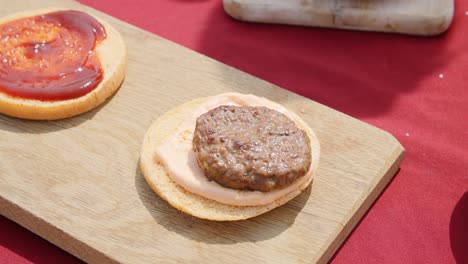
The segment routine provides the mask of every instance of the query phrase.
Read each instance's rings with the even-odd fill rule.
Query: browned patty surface
[[[265,192],[286,187],[293,183],[297,179],[307,173],[311,163],[311,156],[310,141],[306,133],[297,127],[295,123],[285,115],[274,110],[264,107],[254,107],[220,106],[204,114],[197,118],[193,141],[193,147],[199,165],[207,177],[225,187],[242,190],[255,190]]]

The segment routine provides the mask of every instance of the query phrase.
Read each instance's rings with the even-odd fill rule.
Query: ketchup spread
[[[43,15],[16,20],[0,25],[0,92],[15,97],[47,101],[63,100],[77,98],[86,94],[96,88],[103,78],[103,72],[99,59],[95,53],[95,45],[107,37],[104,27],[94,18],[84,12],[68,10],[49,13]]]

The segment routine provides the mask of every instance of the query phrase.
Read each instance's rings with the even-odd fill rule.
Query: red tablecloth
[[[454,23],[446,34],[435,38],[423,38],[398,35],[244,23],[232,20],[223,12],[221,0],[153,0],[116,0],[110,1],[82,0],[83,3],[211,57],[388,131],[399,139],[407,151],[401,170],[383,193],[333,259],[333,263],[456,263],[468,263],[468,43],[468,0],[457,0]],[[5,263],[70,263],[78,260],[10,221],[0,216],[0,262]]]

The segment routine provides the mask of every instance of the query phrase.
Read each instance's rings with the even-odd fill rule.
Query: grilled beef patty
[[[253,107],[221,106],[211,110],[197,118],[196,127],[193,139],[193,148],[199,165],[204,172],[207,178],[215,181],[221,185],[233,189],[259,191],[265,192],[286,187],[307,173],[311,163],[311,154],[310,141],[306,133],[297,127],[296,123],[282,113],[265,107]]]

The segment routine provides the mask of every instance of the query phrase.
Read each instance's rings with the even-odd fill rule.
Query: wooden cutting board
[[[70,1],[49,0],[43,1],[23,0],[19,1],[1,1],[0,16],[22,10],[50,6],[68,7],[85,10],[107,20],[121,32],[128,46],[129,58],[127,78],[117,94],[101,107],[83,115],[65,120],[50,122],[25,121],[0,115],[0,210],[2,214],[87,262],[162,263],[300,263],[327,262],[399,168],[404,150],[397,140],[388,133],[322,105],[280,88],[104,14]],[[322,152],[318,174],[311,187],[286,205],[253,219],[237,222],[212,222],[191,217],[177,211],[153,193],[144,180],[138,165],[141,144],[145,131],[157,117],[174,106],[198,97],[212,95],[230,91],[257,94],[281,103],[301,116],[315,129],[321,142]]]
[[[436,35],[445,31],[449,26],[452,20],[454,11],[454,0],[287,0],[224,0],[224,7],[226,12],[236,19],[253,22],[274,23],[324,27],[359,30],[390,32],[420,35]]]

